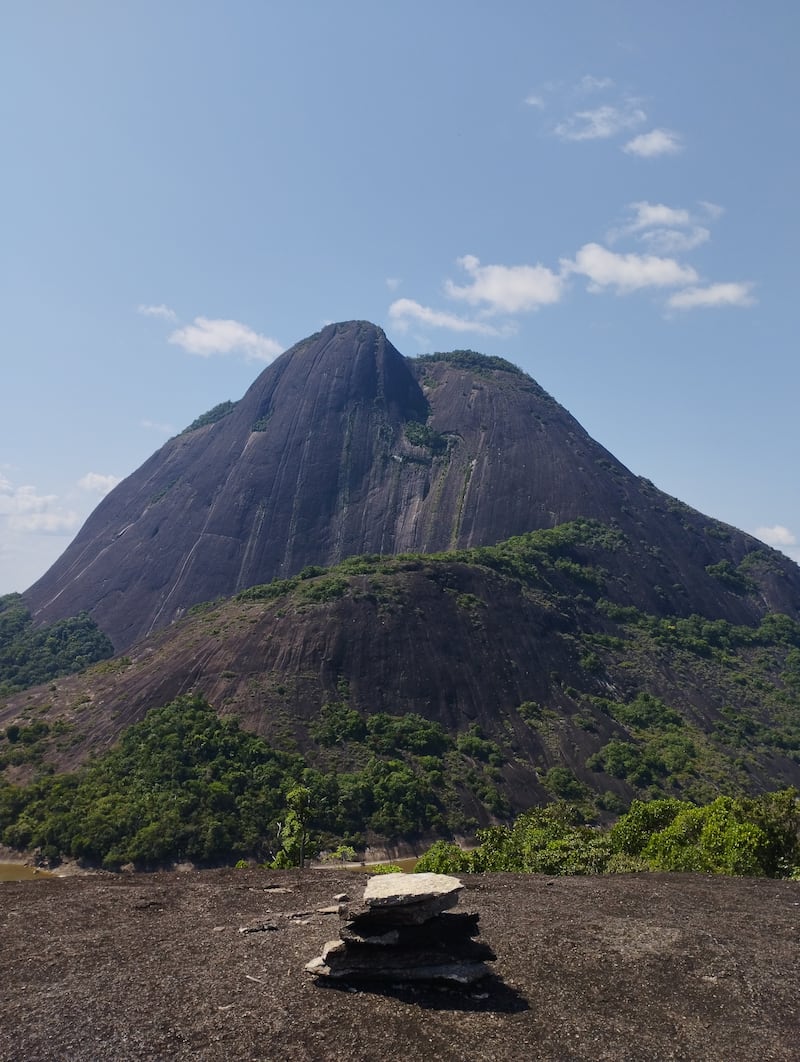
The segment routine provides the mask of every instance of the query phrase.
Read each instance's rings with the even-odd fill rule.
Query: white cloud
[[[395,277],[387,277],[385,281],[387,288],[391,291],[396,291],[400,286],[402,282],[401,278]]]
[[[473,332],[489,335],[499,335],[499,330],[484,322],[465,319],[453,314],[434,310],[410,299],[403,298],[393,302],[389,308],[389,314],[395,326],[401,329],[407,328],[411,322],[420,323],[434,327],[447,329],[458,332]]]
[[[702,226],[694,226],[690,231],[684,232],[674,229],[656,229],[643,233],[640,237],[652,251],[664,254],[672,254],[690,251],[710,240],[710,230]]]
[[[621,106],[603,105],[591,110],[577,111],[565,120],[556,125],[554,132],[560,139],[570,141],[580,141],[610,138],[625,130],[639,125],[646,120],[646,113],[633,101],[625,101]]]
[[[74,512],[56,512],[47,511],[23,514],[9,518],[9,523],[12,530],[26,532],[57,535],[66,533],[76,530],[80,522],[79,516]]]
[[[620,228],[612,230],[608,233],[608,239],[612,243],[625,236],[634,235],[647,246],[650,251],[662,254],[673,254],[691,250],[710,240],[710,230],[704,226],[697,224],[690,211],[684,208],[675,208],[659,203],[654,204],[646,201],[632,202],[629,207],[633,213],[632,218]]]
[[[586,276],[590,280],[589,291],[597,292],[609,287],[615,288],[618,294],[624,294],[648,287],[671,287],[695,283],[699,277],[692,267],[684,265],[671,258],[650,255],[618,254],[596,243],[589,243],[580,248],[573,260],[562,259],[562,269],[565,275],[572,273]]]
[[[756,528],[753,534],[762,541],[779,550],[795,561],[800,564],[800,543],[796,535],[788,528],[782,525],[775,525],[771,527],[765,526]]]
[[[0,482],[0,515],[9,516],[44,510],[58,499],[55,495],[40,495],[36,492],[36,488],[30,485],[15,487],[4,477]]]
[[[672,309],[686,310],[697,308],[711,308],[733,306],[746,307],[754,305],[756,301],[751,292],[753,286],[752,282],[729,282],[712,284],[706,287],[691,287],[672,295],[668,301],[668,306]]]
[[[775,525],[771,527],[767,526],[762,526],[755,529],[754,534],[757,538],[770,545],[776,547],[793,546],[798,544],[797,538],[791,530],[782,525]]]
[[[704,200],[692,209],[639,199],[628,204],[621,224],[607,234],[606,244],[591,242],[583,244],[572,257],[561,257],[557,270],[539,262],[534,265],[482,264],[476,255],[464,255],[456,261],[468,277],[463,284],[446,278],[443,289],[448,298],[476,307],[475,319],[471,320],[406,299],[395,300],[389,312],[395,322],[406,328],[411,320],[457,330],[503,335],[516,329],[512,316],[536,311],[542,307],[559,303],[566,295],[572,276],[586,277],[588,292],[624,295],[646,289],[675,289],[664,296],[661,303],[669,310],[687,310],[701,307],[754,305],[751,282],[711,283],[680,256],[710,241],[709,219],[720,217],[724,208]],[[624,238],[639,245],[635,251],[624,252],[611,249],[614,242]],[[495,327],[492,321],[502,315],[502,322]]]
[[[715,203],[703,200],[699,200],[699,205],[709,219],[715,220],[722,216],[725,212],[725,208]]]
[[[478,258],[470,254],[457,259],[458,263],[473,279],[467,286],[459,286],[449,279],[444,287],[449,296],[476,305],[484,304],[484,312],[491,315],[497,313],[515,313],[536,310],[541,306],[556,303],[562,297],[564,281],[561,275],[540,264],[534,266],[526,265],[506,266],[497,264],[481,266]]]
[[[639,201],[629,204],[635,215],[627,230],[633,232],[657,226],[662,227],[679,227],[688,226],[691,222],[691,216],[688,210],[681,208],[673,208],[660,203],[652,204],[646,201]]]
[[[57,495],[40,495],[34,486],[26,485],[16,487],[6,478],[0,475],[0,518],[6,518],[8,529],[13,532],[61,533],[74,530],[78,526],[79,518],[75,512],[62,510],[58,505]]]
[[[78,481],[78,485],[81,489],[104,496],[108,493],[121,481],[121,477],[111,474],[102,474],[93,472],[89,472]]]
[[[140,421],[140,426],[150,431],[153,431],[161,434],[172,435],[176,434],[179,429],[175,426],[171,424],[160,422],[154,422],[148,419],[144,419]]]
[[[238,321],[226,319],[212,319],[199,316],[194,318],[193,324],[174,330],[167,339],[170,343],[179,346],[187,352],[204,357],[220,354],[241,353],[248,360],[270,362],[285,349],[276,340],[262,335]]]
[[[602,140],[623,135],[631,137],[621,147],[626,153],[645,158],[651,158],[681,152],[684,146],[680,132],[665,128],[653,128],[649,132],[634,135],[634,131],[649,119],[641,98],[617,88],[612,78],[585,75],[569,87],[561,83],[545,85],[546,92],[532,94],[524,101],[530,105],[544,110],[545,102],[559,109],[563,117],[551,128],[551,132],[561,140],[574,142]],[[597,106],[590,106],[587,97],[592,97]]]
[[[170,308],[163,304],[157,305],[148,305],[140,304],[137,308],[137,312],[142,315],[147,316],[160,318],[169,321],[177,321],[177,314]]]
[[[622,150],[629,154],[644,158],[652,158],[664,155],[676,154],[683,150],[683,145],[680,135],[674,131],[663,129],[655,129],[648,133],[638,135],[624,145]]]
[[[595,77],[591,75],[585,75],[579,82],[577,87],[579,91],[590,92],[600,91],[612,87],[614,83],[613,79],[606,77]]]

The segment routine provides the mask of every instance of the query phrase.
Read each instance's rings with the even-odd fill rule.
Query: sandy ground
[[[467,990],[368,985],[354,991],[320,986],[304,972],[304,964],[338,933],[338,916],[320,912],[341,891],[359,900],[367,875],[343,870],[291,872],[217,870],[147,875],[98,875],[0,884],[0,1058],[4,1062],[110,1060],[409,1060],[667,1060],[738,1062],[800,1059],[800,883],[678,875],[565,878],[513,875],[465,876],[459,910],[480,911],[482,936],[497,952],[496,977]],[[264,924],[274,927],[244,934],[239,929]]]

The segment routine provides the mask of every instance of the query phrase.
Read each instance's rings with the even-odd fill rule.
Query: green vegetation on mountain
[[[704,807],[672,798],[635,803],[611,828],[603,830],[586,823],[577,807],[562,802],[525,813],[510,826],[498,825],[478,832],[479,845],[469,852],[445,841],[436,842],[420,859],[415,870],[442,873],[489,872],[527,872],[562,875],[643,871],[685,871],[754,876],[800,878],[800,797],[797,790],[789,789],[753,798],[720,797]]]
[[[114,868],[128,862],[143,865],[184,858],[210,863],[252,856],[282,866],[299,862],[302,848],[310,856],[324,843],[364,846],[366,829],[386,837],[408,837],[465,827],[454,783],[470,771],[485,795],[492,786],[481,767],[475,768],[438,725],[417,716],[380,713],[363,719],[343,702],[326,705],[313,732],[321,753],[315,768],[300,753],[277,750],[258,737],[242,730],[234,718],[221,719],[202,698],[185,697],[149,713],[144,721],[129,728],[115,748],[72,774],[43,775],[28,786],[0,785],[0,841],[25,850],[39,846],[48,857],[73,856]],[[0,742],[0,755],[12,755],[16,746],[45,735],[47,727],[37,735],[7,728]]]
[[[591,520],[577,520],[551,529],[544,529],[511,538],[495,546],[453,550],[432,554],[408,553],[391,556],[371,555],[351,557],[331,568],[310,565],[296,576],[249,588],[236,595],[239,601],[267,600],[290,594],[308,579],[321,578],[324,586],[355,575],[395,575],[406,571],[421,570],[435,580],[447,577],[446,565],[465,564],[489,569],[521,582],[527,587],[557,593],[557,587],[546,576],[548,572],[567,576],[570,581],[601,590],[604,586],[604,573],[587,561],[586,554],[592,551],[615,551],[625,549],[625,537],[617,530]],[[300,590],[301,595],[313,593],[309,587]],[[566,599],[573,595],[571,587]]]
[[[203,427],[216,423],[225,417],[235,409],[238,402],[227,400],[216,405],[198,417],[179,434],[185,435]]]
[[[416,421],[407,421],[404,427],[404,433],[407,439],[412,445],[429,449],[432,454],[441,454],[447,449],[447,441],[445,437],[432,429],[429,425]]]
[[[331,570],[250,589],[239,594],[240,600],[286,600],[282,608],[304,608],[304,602],[375,596],[390,608],[404,606],[403,575],[419,572],[442,587],[480,623],[486,604],[479,596],[457,590],[459,566],[488,571],[520,585],[525,595],[543,605],[558,630],[557,638],[571,661],[563,673],[551,672],[547,701],[522,703],[497,723],[507,734],[517,715],[548,753],[536,767],[544,787],[553,798],[597,800],[599,809],[614,813],[624,810],[631,797],[679,796],[703,803],[723,794],[734,796],[781,785],[786,773],[777,764],[800,763],[800,624],[786,616],[770,613],[752,627],[696,616],[656,616],[613,601],[606,594],[624,595],[624,582],[609,569],[615,554],[626,554],[627,543],[620,531],[591,521],[578,521],[524,535],[494,546],[438,554],[352,558]],[[520,756],[511,739],[493,734],[492,767],[503,768]],[[552,761],[570,744],[576,749],[567,765]],[[457,739],[461,751],[478,743],[464,732]],[[664,681],[667,666],[672,682]]]
[[[20,594],[9,594],[0,597],[0,696],[82,670],[94,662],[113,655],[113,645],[86,613],[42,627],[36,628]]]
[[[113,750],[70,775],[43,776],[27,787],[0,785],[0,841],[21,849],[40,848],[47,857],[73,856],[112,869],[129,862],[142,866],[186,858],[201,862],[227,862],[249,857],[280,867],[296,865],[325,846],[331,850],[363,847],[365,827],[387,838],[463,828],[454,785],[467,762],[491,763],[499,751],[474,729],[454,743],[438,726],[418,716],[377,714],[365,719],[342,702],[327,705],[313,731],[323,759],[313,768],[301,754],[277,750],[230,718],[221,719],[201,698],[185,697],[149,713],[143,722],[130,728]],[[800,876],[800,800],[795,789],[752,797],[719,797],[704,806],[673,798],[637,802],[609,829],[599,828],[585,801],[578,805],[561,801],[523,813],[513,823],[478,830],[478,846],[468,853],[446,840],[434,843],[417,868],[439,872],[515,871],[554,874],[583,874],[649,870],[690,871],[778,877]],[[6,731],[3,739],[13,745],[28,740],[28,735]]]
[[[436,352],[415,357],[413,362],[423,365],[438,362],[445,362],[457,368],[467,370],[477,375],[483,375],[495,370],[499,370],[525,377],[524,371],[506,359],[499,356],[485,355],[468,349],[445,352]]]

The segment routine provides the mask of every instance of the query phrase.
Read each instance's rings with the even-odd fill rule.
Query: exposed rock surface
[[[0,1061],[132,1062],[169,1059],[175,1062],[321,1062],[406,1062],[413,1057],[448,1062],[667,1062],[797,1062],[797,967],[800,884],[784,881],[657,875],[562,879],[511,875],[465,876],[461,904],[480,911],[482,931],[495,949],[502,983],[488,977],[469,990],[420,986],[352,992],[321,987],[303,971],[303,964],[338,927],[336,915],[290,916],[326,905],[337,891],[358,895],[366,878],[357,872],[268,873],[232,870],[177,874],[103,876],[0,884]],[[278,930],[240,935],[237,927],[269,919]]]
[[[512,535],[584,516],[618,524],[639,547],[632,563],[641,607],[749,622],[768,609],[800,615],[800,569],[780,554],[767,551],[769,561],[753,572],[759,587],[758,600],[729,594],[704,569],[725,559],[735,565],[761,544],[678,503],[626,469],[528,376],[503,369],[475,369],[444,361],[408,361],[368,322],[334,324],[290,349],[264,371],[226,417],[173,438],[104,499],[63,555],[24,596],[39,621],[51,621],[87,610],[121,651],[150,631],[167,625],[192,605],[297,572],[309,564],[329,565],[353,554],[436,550],[496,543]],[[426,422],[427,435],[408,434],[411,423]]]

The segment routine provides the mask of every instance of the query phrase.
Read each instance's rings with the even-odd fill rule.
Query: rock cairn
[[[474,939],[478,934],[479,914],[452,913],[463,885],[457,878],[439,874],[414,874],[394,873],[372,877],[365,888],[362,908],[342,910],[343,922],[340,939],[326,942],[321,955],[306,965],[306,970],[317,977],[350,981],[390,981],[394,982],[445,981],[465,985],[491,974],[486,962],[497,958],[489,946]]]

